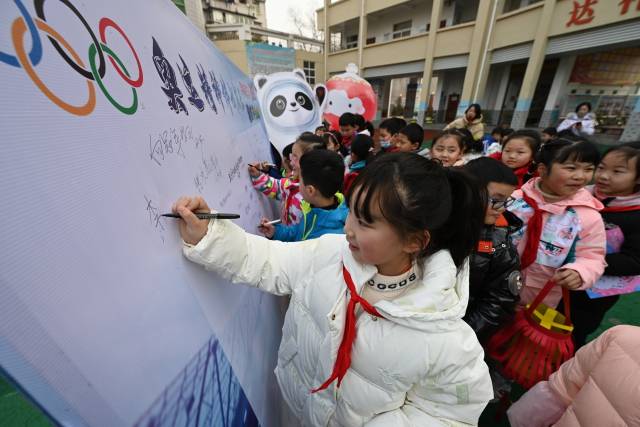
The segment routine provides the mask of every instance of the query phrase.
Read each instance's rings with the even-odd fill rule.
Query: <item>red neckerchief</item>
[[[524,180],[525,176],[529,173],[529,169],[531,162],[526,165],[516,169],[512,169],[513,173],[515,174],[518,180],[518,188],[521,188],[524,183]]]
[[[525,269],[530,265],[536,261],[538,248],[542,231],[543,221],[543,213],[539,208],[537,202],[523,192],[523,199],[534,211],[533,216],[528,221],[526,235],[527,241],[523,252],[521,256],[521,270]]]
[[[358,294],[350,274],[343,265],[343,276],[348,288],[350,294],[350,298],[347,309],[347,313],[343,338],[339,348],[335,364],[331,376],[319,387],[311,391],[314,393],[326,389],[334,380],[338,379],[337,387],[340,387],[343,378],[351,364],[351,355],[352,349],[356,336],[356,322],[355,309],[357,304],[360,303],[363,309],[367,312],[378,317],[383,317],[377,310]]]

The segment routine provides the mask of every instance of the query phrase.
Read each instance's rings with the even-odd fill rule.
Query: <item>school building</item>
[[[554,125],[580,102],[590,101],[600,124],[599,131],[631,140],[640,140],[640,0],[324,0],[324,6],[316,11],[318,28],[325,32],[324,67],[327,76],[343,72],[348,63],[357,63],[361,75],[371,83],[378,94],[378,118],[400,115],[424,123],[446,123],[458,116],[472,103],[477,102],[482,105],[485,122],[491,125],[506,123],[516,129],[526,127],[544,127]]]
[[[323,42],[317,39],[279,31],[268,28],[266,14],[266,0],[172,0],[202,32],[244,72],[251,76],[259,73],[268,74],[281,71],[290,71],[294,68],[300,68],[304,70],[307,80],[312,86],[325,80],[324,67]]]

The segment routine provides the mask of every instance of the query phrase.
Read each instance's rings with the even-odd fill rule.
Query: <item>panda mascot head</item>
[[[316,85],[315,90],[307,83],[304,73],[301,69],[295,69],[291,72],[279,72],[268,75],[258,74],[254,77],[254,84],[257,90],[257,94],[269,139],[276,146],[280,152],[289,144],[295,141],[302,132],[308,131],[312,132],[322,123],[322,113],[326,96],[326,89],[324,85]]]

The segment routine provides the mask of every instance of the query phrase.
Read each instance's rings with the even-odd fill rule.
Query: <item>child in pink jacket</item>
[[[302,155],[307,152],[316,149],[327,149],[324,140],[320,137],[310,132],[305,132],[299,136],[293,146],[290,158],[292,171],[291,176],[278,179],[261,172],[257,167],[250,165],[249,172],[252,182],[254,188],[268,197],[282,202],[281,213],[281,220],[283,225],[293,225],[298,223],[303,218],[301,205],[303,198],[299,191],[299,160]]]
[[[602,274],[605,267],[605,245],[606,241],[604,225],[599,212],[604,206],[584,188],[592,179],[594,171],[600,157],[598,150],[594,145],[586,141],[575,143],[564,140],[559,140],[546,144],[537,154],[538,171],[540,176],[529,181],[512,195],[517,201],[508,209],[522,220],[525,226],[512,236],[521,258],[524,286],[520,294],[521,304],[525,305],[531,302],[549,279],[554,280],[557,285],[544,300],[544,304],[555,308],[561,298],[561,286],[571,290],[583,290],[591,287]]]
[[[548,380],[539,382],[508,410],[508,417],[512,427],[587,427],[640,426],[640,327],[621,325],[607,330],[598,338],[580,349],[573,358],[564,363]]]

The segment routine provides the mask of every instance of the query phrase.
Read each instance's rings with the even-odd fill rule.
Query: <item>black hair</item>
[[[358,127],[359,132],[364,130],[365,128],[365,122],[366,122],[363,116],[359,114],[354,114],[355,119],[357,128]]]
[[[321,130],[325,132],[327,131],[327,128],[323,125],[319,125],[321,126],[317,126],[315,129],[316,133],[319,130]]]
[[[516,186],[518,185],[518,180],[512,169],[498,160],[487,157],[481,157],[470,161],[462,167],[477,179],[482,185],[486,186],[492,182]]]
[[[411,123],[400,129],[399,133],[405,135],[412,144],[416,144],[421,145],[424,140],[424,132],[423,128],[419,125],[415,123]]]
[[[358,161],[369,161],[372,155],[371,150],[373,146],[373,141],[371,137],[365,134],[357,134],[354,138],[351,144],[351,153],[356,156]]]
[[[341,115],[339,119],[339,125],[342,126],[352,126],[356,127],[358,126],[356,117],[353,113],[347,112]]]
[[[557,136],[557,131],[555,127],[547,127],[541,132],[547,134],[553,137]]]
[[[484,147],[482,140],[475,140],[471,132],[466,128],[461,128],[459,129],[455,129],[463,135],[463,146],[464,144],[463,153],[483,153]]]
[[[310,185],[314,186],[324,197],[331,197],[341,190],[344,178],[345,167],[342,159],[337,153],[327,150],[314,150],[304,154],[300,159],[300,173],[305,186]]]
[[[636,158],[636,179],[640,178],[640,144],[636,143],[626,143],[621,145],[612,147],[605,151],[603,155],[602,154],[602,159],[611,153],[618,153],[624,156],[625,160],[628,162]]]
[[[475,116],[474,120],[480,117],[482,114],[481,106],[477,103],[474,103],[468,106],[464,113],[466,115],[468,111],[472,108],[476,109],[475,110]]]
[[[373,136],[375,131],[375,127],[374,126],[370,121],[366,121],[364,127],[364,129],[368,131],[371,137],[372,136]]]
[[[384,120],[379,124],[379,129],[385,129],[392,135],[396,134],[403,128],[408,124],[404,119],[395,117],[391,117]]]
[[[465,260],[477,246],[480,231],[483,226],[486,202],[486,188],[481,187],[476,181],[460,168],[444,168],[436,161],[427,159],[414,153],[389,153],[370,163],[357,177],[351,186],[348,196],[351,200],[350,206],[354,215],[358,218],[370,223],[374,221],[372,212],[376,203],[383,218],[405,239],[414,236],[423,237],[425,231],[429,232],[430,238],[423,250],[418,253],[418,257],[422,258],[443,249],[449,250],[453,260],[458,269],[462,267]]]
[[[535,159],[536,163],[545,165],[549,171],[554,163],[561,164],[570,161],[589,163],[596,165],[599,163],[601,157],[599,151],[595,145],[589,141],[583,140],[576,142],[569,140],[560,138],[546,143],[539,149]]]
[[[592,106],[590,102],[580,102],[576,107],[575,112],[577,113],[582,105],[587,106],[589,110],[590,113],[592,109]]]
[[[304,132],[297,138],[296,143],[301,143],[305,145],[305,150],[307,145],[311,145],[311,148],[314,149],[322,148],[326,149],[326,145],[322,137],[315,134],[311,132]]]
[[[533,130],[526,129],[522,129],[514,132],[504,139],[501,143],[503,150],[510,141],[516,139],[521,139],[525,141],[531,150],[533,158],[537,152],[541,144],[541,139],[540,135],[537,131]]]
[[[325,132],[322,136],[323,139],[326,147],[327,146],[328,148],[329,143],[330,143],[334,144],[341,148],[341,144],[340,140],[341,138],[336,135],[336,131],[328,131],[330,132]]]
[[[622,144],[622,146],[629,146],[633,148],[640,149],[640,141],[630,141],[632,142],[627,142]]]
[[[566,140],[575,142],[582,139],[582,137],[578,135],[577,135],[570,129],[565,129],[557,133],[556,138],[560,139],[564,139]]]
[[[291,143],[289,144],[283,148],[283,158],[288,159],[292,152],[293,147],[295,143]]]
[[[499,127],[495,127],[491,132],[491,135],[498,134],[502,137],[503,133],[503,129]]]
[[[283,160],[281,155],[276,147],[271,143],[270,142],[270,146],[271,156],[277,170],[280,170],[282,167],[282,162]]]
[[[446,137],[453,137],[457,142],[461,152],[464,152],[466,145],[467,134],[460,129],[449,129],[444,131],[433,140],[431,150],[439,140]]]
[[[508,136],[515,132],[516,131],[512,128],[508,127],[502,129],[502,136],[503,138]]]

